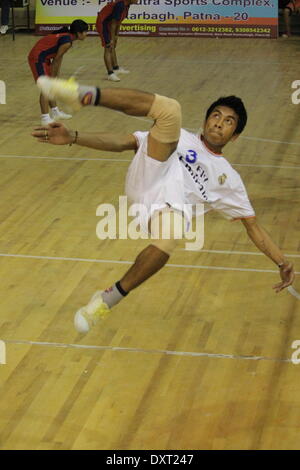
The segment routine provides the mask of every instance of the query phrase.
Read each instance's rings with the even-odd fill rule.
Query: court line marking
[[[132,159],[127,159],[105,158],[106,157],[101,158],[95,157],[96,158],[76,157],[63,157],[37,156],[33,156],[11,155],[1,155],[0,153],[0,158],[12,158],[29,159],[33,159],[46,160],[44,159],[53,160],[57,160],[78,161],[104,161],[121,162],[125,162],[127,163],[132,161]],[[300,170],[300,165],[299,168]]]
[[[194,64],[210,64],[215,65],[215,64],[238,65],[250,65],[248,66],[257,65],[265,65],[267,66],[272,65],[276,66],[283,65],[294,65],[295,67],[299,64],[297,61],[293,62],[277,62],[269,61],[271,62],[259,61],[252,62],[250,61],[240,61],[236,60],[232,61],[214,60],[209,60],[201,59],[197,60],[173,59],[168,58],[165,62],[166,64],[170,63],[189,64],[189,63]],[[132,65],[138,63],[144,64],[144,60],[136,58],[129,57],[130,62]],[[88,57],[84,60],[95,63],[95,59]],[[72,58],[72,62],[78,61],[79,62],[83,60],[77,57]],[[70,69],[72,64],[68,64]],[[107,77],[103,76],[104,80]],[[128,60],[125,62],[128,63]]]
[[[61,157],[39,156],[30,156],[14,155],[10,155],[0,154],[0,158],[8,158],[8,159],[12,158],[29,159],[45,160],[49,160],[56,161],[54,160],[77,161],[102,161],[114,163],[117,162],[131,163],[133,159],[123,159],[100,157],[91,158],[75,157]],[[277,165],[265,164],[247,164],[231,163],[232,166],[250,167],[265,168],[276,168],[281,169],[300,170],[300,166]]]
[[[41,346],[59,348],[65,348],[80,349],[104,351],[123,352],[130,352],[150,354],[156,354],[180,356],[191,357],[200,357],[209,358],[228,359],[247,360],[262,361],[283,362],[292,363],[291,359],[274,358],[263,356],[255,356],[213,353],[207,353],[187,351],[182,351],[158,349],[153,349],[117,347],[111,346],[89,345],[66,343],[44,342],[25,340],[9,340],[1,339],[8,344],[22,344],[34,346]]]
[[[97,263],[101,263],[133,265],[134,261],[127,261],[103,259],[72,258],[70,257],[56,257],[46,256],[32,255],[16,254],[0,253],[0,257],[22,258],[27,259],[34,259],[56,261],[71,261]],[[167,263],[164,267],[178,268],[195,269],[214,270],[233,271],[244,272],[267,273],[274,273],[278,274],[278,270],[265,269],[243,268],[228,267],[216,266],[192,265],[180,264],[175,264]],[[300,272],[295,272],[295,274],[300,274]]]
[[[299,146],[300,144],[299,142],[285,141],[280,141],[271,139],[267,139],[255,137],[247,136],[239,136],[239,138],[249,140],[254,140],[262,142],[271,143],[282,144],[291,145],[295,145]]]
[[[269,61],[271,62],[261,61],[234,61],[212,60],[193,60],[167,59],[166,64],[170,63],[183,64],[209,64],[214,65],[218,64],[225,65],[241,65],[248,66],[259,65],[268,66],[273,65],[275,66],[288,65],[297,67],[299,63],[297,61],[293,62],[277,62]],[[129,58],[131,66],[138,65],[144,65],[144,61],[141,59],[135,58],[137,59]],[[5,61],[12,61],[15,63],[26,66],[28,64],[21,59],[16,60],[6,56]],[[66,64],[66,68],[69,68],[64,73],[72,75],[75,73],[72,70],[72,64]],[[85,57],[85,62],[91,62],[95,63],[95,59],[89,57]],[[76,57],[72,57],[72,62],[82,62],[82,59]],[[99,75],[99,71],[94,71],[93,74]],[[106,80],[106,76],[104,74],[101,80]],[[141,35],[141,39],[145,36]],[[151,57],[150,60],[151,63]],[[91,71],[88,72],[91,73]]]
[[[296,166],[280,165],[262,164],[245,164],[235,163],[231,163],[232,166],[248,167],[267,168],[287,169],[298,170],[300,170],[300,166]]]
[[[265,256],[264,253],[258,252],[239,251],[223,250],[214,250],[202,249],[198,252],[205,253],[223,254],[236,255],[242,255]],[[300,258],[300,254],[284,254],[284,256],[294,258]],[[187,250],[183,248],[179,248],[179,251],[194,251],[192,250]]]

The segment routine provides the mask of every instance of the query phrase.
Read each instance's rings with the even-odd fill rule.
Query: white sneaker
[[[121,67],[117,70],[117,73],[124,74],[129,74],[130,72],[130,71]]]
[[[9,29],[8,25],[2,25],[0,28],[0,33],[4,35],[8,30]]]
[[[88,304],[77,311],[74,318],[74,325],[76,330],[80,333],[86,333],[90,331],[91,327],[95,325],[100,319],[104,319],[110,312],[110,310],[107,305],[103,302],[102,295],[101,295],[103,291],[97,291],[93,296]]]
[[[79,110],[82,105],[79,98],[79,85],[72,76],[69,80],[67,80],[56,78],[52,78],[44,75],[39,77],[37,81],[37,85],[40,89],[43,95],[47,97],[50,100],[56,100],[61,101],[69,106],[72,110]]]
[[[48,115],[49,116],[42,117],[41,120],[41,125],[46,126],[51,123],[55,122],[54,119],[53,119]]]
[[[120,78],[114,73],[110,74],[109,74],[107,79],[110,81],[119,82],[120,80]]]
[[[60,120],[67,120],[72,118],[72,115],[64,113],[64,112],[60,110],[55,110],[57,111],[52,111],[52,117],[55,121]]]

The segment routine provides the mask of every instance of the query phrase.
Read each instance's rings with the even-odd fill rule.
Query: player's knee
[[[158,95],[156,95],[148,115],[154,120],[154,124],[149,133],[158,141],[164,143],[171,143],[175,142],[179,139],[182,120],[181,107],[179,103],[174,99]]]

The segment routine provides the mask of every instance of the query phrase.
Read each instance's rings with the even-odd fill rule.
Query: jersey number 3
[[[188,150],[187,154],[186,154],[185,158],[188,163],[190,163],[194,164],[197,160],[197,153],[193,150]]]

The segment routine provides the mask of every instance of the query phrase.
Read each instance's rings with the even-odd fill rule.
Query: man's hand
[[[273,286],[273,288],[276,292],[277,293],[281,291],[292,284],[295,278],[294,268],[292,263],[287,263],[286,261],[280,268],[280,276],[282,280],[281,282]]]
[[[50,143],[56,145],[65,145],[73,143],[75,136],[74,132],[66,128],[62,123],[55,122],[46,126],[35,128],[33,133],[31,135],[36,138],[39,142],[46,143]]]
[[[295,274],[294,270],[293,265],[284,259],[284,256],[279,248],[264,229],[261,225],[258,224],[256,217],[245,219],[241,219],[247,231],[247,234],[257,247],[277,265],[281,264],[280,265],[280,274],[282,281],[272,287],[278,293],[284,289],[292,284],[295,278]]]

